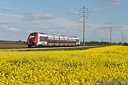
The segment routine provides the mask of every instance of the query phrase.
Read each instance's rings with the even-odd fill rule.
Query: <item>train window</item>
[[[50,40],[51,43],[54,43],[56,41],[54,40]]]
[[[42,38],[40,38],[40,41],[42,41]]]
[[[55,38],[54,42],[58,42],[59,40],[59,38]]]
[[[69,41],[68,38],[65,38],[64,41],[66,43],[70,42]]]
[[[76,42],[79,42],[79,39],[76,39]]]
[[[47,37],[40,37],[40,41],[47,41]]]

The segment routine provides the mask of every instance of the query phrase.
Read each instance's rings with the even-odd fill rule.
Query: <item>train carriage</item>
[[[80,42],[78,37],[72,36],[57,35],[55,34],[48,34],[36,32],[32,33],[28,36],[27,43],[29,47],[35,47],[50,46],[73,46],[80,45]]]

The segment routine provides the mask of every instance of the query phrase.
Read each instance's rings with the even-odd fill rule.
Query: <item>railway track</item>
[[[57,50],[62,49],[75,49],[88,48],[92,48],[97,46],[81,46],[67,47],[48,47],[34,48],[28,48],[27,44],[0,44],[0,51],[25,51],[29,50],[27,51],[36,50],[50,50],[54,49],[52,50],[56,49],[54,50],[59,49]]]

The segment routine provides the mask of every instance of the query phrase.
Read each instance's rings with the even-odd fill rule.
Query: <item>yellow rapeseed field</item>
[[[112,84],[118,85],[123,84],[127,85],[128,83],[128,47],[124,46],[109,46],[107,47],[93,48],[86,50],[63,51],[36,51],[8,52],[0,52],[0,85],[106,85],[104,84],[110,85],[114,85]]]

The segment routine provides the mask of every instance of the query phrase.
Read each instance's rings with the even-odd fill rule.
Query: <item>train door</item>
[[[43,46],[47,46],[48,45],[47,38],[49,37],[45,36],[40,36],[39,41],[40,41],[40,45]]]

